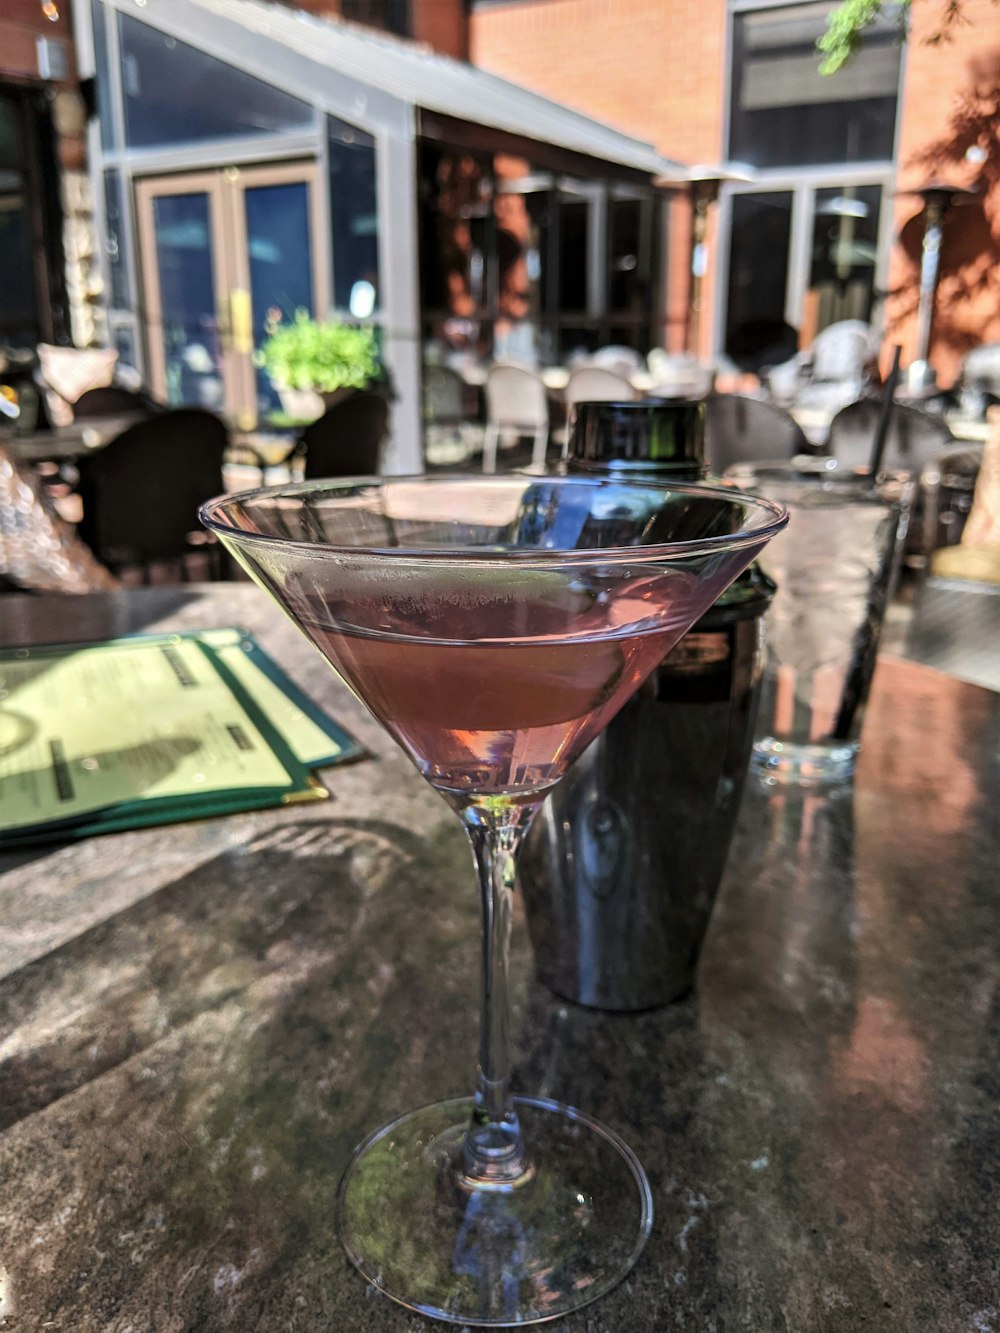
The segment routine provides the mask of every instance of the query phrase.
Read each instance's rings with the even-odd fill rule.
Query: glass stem
[[[517,850],[544,798],[541,794],[530,799],[501,796],[467,798],[458,811],[471,842],[480,890],[483,916],[480,1051],[475,1107],[465,1146],[466,1175],[469,1182],[480,1187],[511,1188],[531,1175],[518,1118],[510,1093],[511,1057],[508,964]]]

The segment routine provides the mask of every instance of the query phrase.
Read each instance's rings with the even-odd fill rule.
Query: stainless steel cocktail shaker
[[[759,570],[748,570],[689,632],[550,795],[534,823],[520,857],[520,877],[538,974],[555,992],[580,1003],[608,1010],[635,1010],[666,1003],[690,989],[727,856],[750,757],[761,670],[763,619],[775,587]],[[690,482],[703,478],[704,405],[695,399],[578,404],[565,464],[569,470]]]

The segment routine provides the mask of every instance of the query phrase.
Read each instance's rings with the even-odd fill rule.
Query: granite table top
[[[143,629],[245,624],[285,668],[370,748],[370,759],[327,772],[330,802],[125,833],[0,857],[0,1328],[65,1333],[418,1333],[432,1326],[366,1286],[342,1254],[333,1225],[333,1192],[353,1146],[371,1129],[411,1106],[470,1089],[476,1040],[478,912],[460,825],[291,626],[248,584],[126,591],[74,599],[0,598],[0,637],[6,643],[90,638]],[[855,786],[814,794],[751,785],[704,953],[697,993],[664,1009],[633,1016],[599,1014],[558,1000],[535,981],[523,923],[514,930],[514,988],[519,1090],[577,1104],[616,1128],[636,1150],[651,1178],[656,1210],[652,1239],[628,1281],[598,1303],[549,1327],[562,1333],[786,1331],[790,1333],[1000,1333],[1000,872],[1000,695],[888,656],[879,664]]]

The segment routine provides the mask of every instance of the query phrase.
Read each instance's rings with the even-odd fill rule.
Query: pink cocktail
[[[631,1268],[650,1230],[653,1203],[642,1167],[614,1132],[576,1110],[547,1100],[512,1096],[507,985],[508,941],[518,845],[545,795],[684,633],[786,520],[777,506],[732,491],[576,478],[491,477],[320,482],[225,497],[204,507],[203,520],[304,631],[463,820],[473,848],[483,907],[482,1020],[476,1096],[427,1106],[378,1131],[357,1149],[340,1186],[340,1231],[349,1256],[367,1277],[400,1303],[440,1319],[477,1326],[511,1326],[556,1318],[601,1296]]]

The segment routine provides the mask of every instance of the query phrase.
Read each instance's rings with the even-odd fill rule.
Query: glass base
[[[474,1109],[472,1097],[437,1103],[410,1113],[370,1136],[356,1151],[338,1190],[338,1219],[341,1238],[350,1260],[379,1290],[406,1307],[444,1321],[476,1327],[504,1327],[543,1322],[563,1316],[603,1296],[630,1271],[646,1242],[652,1224],[652,1200],[646,1175],[632,1151],[609,1129],[574,1109],[543,1099],[514,1098],[531,1165],[521,1180],[503,1188],[473,1186],[465,1176],[464,1139]]]
[[[853,776],[859,746],[857,741],[834,742],[826,744],[801,744],[766,737],[753,743],[752,768],[768,782],[815,786],[846,781]]]

